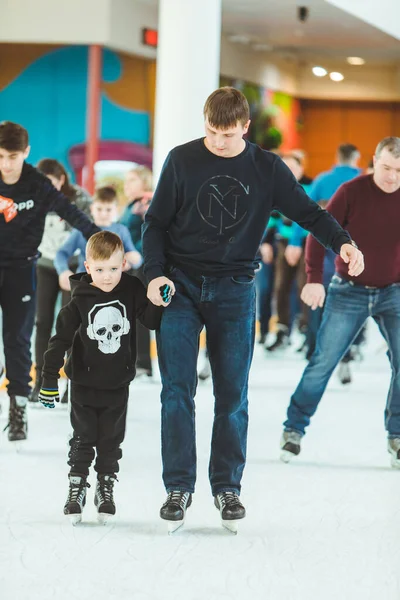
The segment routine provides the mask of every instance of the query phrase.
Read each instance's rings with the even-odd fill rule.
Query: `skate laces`
[[[114,482],[118,479],[115,477],[110,477],[103,477],[98,479],[98,485],[97,492],[100,497],[101,503],[113,502],[113,490]]]
[[[82,499],[86,490],[86,488],[90,488],[90,484],[82,478],[80,482],[74,482],[71,477],[70,482],[70,487],[67,502],[79,503]]]
[[[167,500],[165,504],[170,503],[177,504],[181,509],[185,509],[185,507],[189,497],[189,493],[187,492],[177,491],[173,491],[168,493]]]
[[[222,509],[226,507],[231,507],[241,505],[238,495],[234,492],[229,491],[227,492],[221,492],[217,494],[218,499]]]

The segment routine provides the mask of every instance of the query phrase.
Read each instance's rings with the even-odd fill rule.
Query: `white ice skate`
[[[389,453],[391,456],[391,464],[392,468],[399,469],[400,469],[400,438],[388,438],[388,444],[387,448]]]

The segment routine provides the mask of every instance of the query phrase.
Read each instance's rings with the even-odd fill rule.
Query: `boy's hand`
[[[49,408],[55,408],[55,403],[60,401],[59,393],[58,389],[41,388],[39,394],[39,400],[44,407]]]
[[[171,296],[175,294],[175,288],[174,284],[171,280],[166,277],[162,276],[154,279],[149,283],[147,291],[147,296],[152,303],[157,306],[168,306],[169,302],[163,301],[162,294],[160,288],[166,284],[171,288]]]
[[[59,285],[62,290],[66,291],[70,291],[71,288],[70,285],[69,277],[73,275],[73,272],[69,270],[66,270],[59,275]]]

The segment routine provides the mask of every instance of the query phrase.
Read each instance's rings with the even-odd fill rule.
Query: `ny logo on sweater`
[[[211,178],[204,183],[199,190],[197,197],[197,205],[198,211],[202,219],[211,227],[218,230],[218,235],[222,235],[226,232],[235,227],[244,220],[247,214],[247,206],[246,197],[250,192],[249,186],[246,186],[238,180],[233,177],[224,175],[220,175]]]

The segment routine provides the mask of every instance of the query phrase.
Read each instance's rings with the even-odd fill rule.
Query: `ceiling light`
[[[331,72],[329,75],[329,76],[332,81],[339,82],[343,80],[344,78],[343,74],[339,72]]]
[[[347,62],[352,65],[363,65],[365,64],[365,60],[363,58],[359,57],[347,57]]]
[[[233,43],[243,44],[245,45],[250,43],[250,39],[249,36],[240,34],[233,34],[228,37],[229,41]]]
[[[318,77],[323,77],[327,75],[327,71],[325,68],[318,66],[316,66],[312,68],[312,70],[313,74]]]

